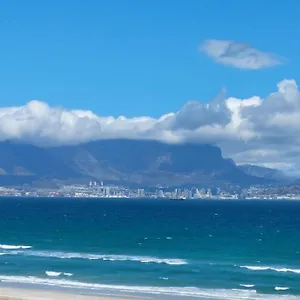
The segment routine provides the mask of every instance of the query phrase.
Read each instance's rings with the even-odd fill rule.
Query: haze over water
[[[118,294],[143,294],[160,299],[167,299],[179,296],[190,299],[300,299],[300,201],[239,201],[189,200],[191,201],[108,199],[57,199],[1,198],[0,203],[0,279],[3,284],[31,285],[49,288],[58,288],[87,289],[95,293]]]

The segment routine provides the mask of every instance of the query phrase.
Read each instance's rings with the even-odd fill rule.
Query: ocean
[[[80,292],[111,295],[145,295],[155,299],[300,299],[300,201],[281,201],[197,200],[175,201],[163,199],[116,199],[0,198],[0,285],[7,285],[56,289],[71,289]]]

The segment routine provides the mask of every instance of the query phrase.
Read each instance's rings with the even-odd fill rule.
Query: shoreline
[[[122,295],[118,296],[114,295],[96,295],[88,294],[81,292],[75,293],[75,290],[69,291],[55,290],[45,289],[19,288],[10,287],[6,286],[2,287],[0,285],[0,300],[132,300],[136,299],[137,300],[148,300],[152,298],[134,296],[130,296]]]
[[[182,202],[186,201],[190,202],[199,201],[231,201],[236,202],[259,201],[285,201],[287,202],[300,201],[300,197],[290,198],[285,197],[275,198],[277,197],[271,198],[259,198],[255,197],[251,198],[244,198],[218,197],[204,198],[206,197],[200,198],[184,198],[154,197],[150,197],[146,196],[142,197],[130,197],[126,196],[118,197],[91,196],[49,196],[25,195],[27,196],[19,195],[0,195],[0,199],[5,198],[10,198],[21,199],[19,198],[28,199],[73,199],[83,199],[106,200],[110,199],[117,200],[139,200],[137,201],[146,200],[169,200],[177,202]]]

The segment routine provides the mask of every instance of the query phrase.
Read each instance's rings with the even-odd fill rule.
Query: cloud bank
[[[254,48],[247,44],[228,40],[216,40],[205,40],[200,46],[200,50],[214,60],[215,62],[241,69],[257,70],[258,69],[267,68],[282,64],[284,59],[274,54],[260,51],[260,50]]]
[[[23,106],[0,108],[0,140],[6,140],[10,139],[28,142],[44,146],[73,144],[101,139],[118,138],[151,139],[172,143],[191,142],[216,144],[221,147],[225,156],[231,157],[238,163],[250,163],[279,168],[283,170],[296,173],[300,166],[300,93],[295,80],[284,80],[279,82],[277,90],[264,99],[256,96],[246,99],[220,96],[208,103],[202,103],[195,101],[187,102],[179,111],[166,114],[157,119],[147,116],[128,118],[121,116],[117,118],[100,116],[86,110],[69,110],[57,107],[51,107],[46,103],[35,100],[30,102]]]

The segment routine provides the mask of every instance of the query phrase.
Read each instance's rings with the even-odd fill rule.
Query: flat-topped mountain
[[[248,184],[261,183],[264,179],[246,174],[236,166],[232,160],[223,158],[220,149],[216,146],[196,144],[167,144],[154,141],[116,139],[114,140],[103,140],[77,145],[46,148],[6,141],[0,143],[0,185],[12,185],[42,181],[52,181],[56,180],[70,182],[86,181],[91,179],[99,181],[106,181],[123,184],[155,185],[159,184],[166,185],[196,184],[225,182],[241,184]]]

